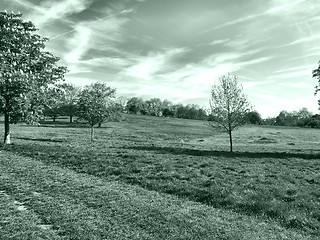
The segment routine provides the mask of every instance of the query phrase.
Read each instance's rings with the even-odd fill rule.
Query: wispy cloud
[[[87,52],[91,45],[90,43],[90,39],[92,34],[92,30],[89,28],[84,26],[78,25],[76,28],[76,32],[73,37],[68,43],[70,47],[71,51],[64,56],[64,59],[69,63],[77,63],[86,52]]]
[[[283,46],[282,47],[295,45],[303,43],[318,42],[320,39],[320,34],[315,34],[311,36],[302,37],[299,39],[293,41],[287,44],[286,44]]]
[[[307,65],[305,66],[301,66],[291,67],[275,71],[274,73],[292,72],[294,72],[296,70],[309,70],[314,68],[314,65]]]
[[[222,39],[218,40],[214,40],[210,43],[208,44],[211,45],[217,45],[229,42],[231,39]]]
[[[86,71],[91,68],[98,67],[102,65],[124,66],[128,62],[120,57],[96,57],[89,54],[91,50],[97,51],[114,52],[122,52],[111,45],[122,40],[122,27],[127,21],[125,15],[132,11],[128,10],[124,13],[121,11],[109,14],[107,17],[89,21],[83,21],[75,24],[74,29],[71,34],[70,32],[71,37],[67,38],[66,44],[71,51],[65,53],[64,58],[65,62],[70,66],[71,72],[69,73],[77,73],[82,70]],[[105,11],[110,13],[110,9],[105,9]]]
[[[93,0],[60,0],[59,2],[55,1],[46,1],[39,5],[33,5],[27,1],[20,0],[19,2],[33,7],[33,11],[29,14],[29,18],[40,28],[45,24],[54,20],[58,20],[63,21],[65,16],[85,10]]]
[[[139,79],[149,80],[153,78],[155,74],[159,73],[170,68],[170,63],[173,57],[179,55],[188,51],[188,49],[184,48],[177,48],[173,49],[169,49],[162,52],[149,53],[149,55],[147,56],[137,57],[136,59],[136,63],[124,71],[125,75],[133,77]]]
[[[278,74],[274,74],[267,77],[266,79],[276,79],[280,80],[287,79],[296,79],[298,78],[303,79],[308,78],[309,75],[311,79],[311,71],[308,69],[302,69],[304,70],[300,70],[288,72]]]

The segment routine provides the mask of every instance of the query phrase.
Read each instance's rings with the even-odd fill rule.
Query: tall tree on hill
[[[237,82],[237,76],[233,76],[229,74],[219,77],[219,84],[213,86],[211,92],[210,104],[211,110],[211,120],[216,123],[225,131],[229,134],[230,148],[230,152],[233,152],[232,132],[235,128],[239,126],[244,125],[246,121],[246,117],[251,108],[246,96],[243,92],[243,87]],[[210,124],[211,126],[216,127],[214,124]]]
[[[86,86],[81,92],[79,96],[78,104],[78,117],[88,122],[90,126],[91,130],[91,143],[94,139],[94,126],[101,123],[105,121],[117,120],[120,115],[118,113],[120,110],[120,108],[115,101],[115,94],[116,90],[110,87],[103,83],[93,83],[93,84]]]
[[[59,59],[50,53],[42,50],[45,48],[45,43],[48,39],[42,37],[34,33],[37,30],[32,22],[22,20],[22,14],[9,13],[5,12],[0,12],[0,60],[1,64],[0,69],[0,110],[4,115],[4,123],[5,127],[4,144],[10,144],[10,123],[12,120],[17,121],[17,116],[23,116],[22,111],[28,110],[34,112],[36,106],[32,106],[30,98],[34,98],[37,94],[63,78],[67,68],[55,65]],[[35,103],[38,101],[32,101]]]

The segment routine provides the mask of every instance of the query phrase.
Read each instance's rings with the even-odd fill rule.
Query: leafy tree
[[[320,92],[320,62],[319,60],[319,64],[318,68],[312,71],[312,77],[316,78],[318,80],[318,84],[315,88],[315,93],[316,95],[319,90]]]
[[[161,116],[162,114],[162,101],[158,98],[153,98],[151,99],[146,101],[147,112],[149,115],[156,116]]]
[[[175,104],[176,113],[176,117],[179,118],[186,118],[186,114],[185,107],[181,104],[177,104],[176,106]]]
[[[50,53],[43,50],[45,47],[45,43],[48,39],[42,37],[34,33],[37,30],[32,22],[22,20],[22,14],[9,13],[5,12],[0,12],[0,60],[1,64],[0,69],[0,110],[4,115],[4,123],[5,127],[4,144],[10,144],[10,122],[17,121],[22,117],[31,112],[34,115],[36,115],[36,108],[38,101],[36,96],[43,91],[49,86],[63,79],[66,72],[66,68],[61,66],[56,65],[59,59]]]
[[[197,119],[202,120],[207,120],[208,117],[206,112],[203,108],[199,108],[198,110]]]
[[[308,109],[304,107],[305,108],[301,108],[297,113],[298,120],[299,119],[304,119],[309,118],[313,116],[313,113],[308,110]]]
[[[318,114],[316,114],[314,115],[309,118],[305,120],[305,124],[304,126],[312,128],[320,128],[320,115]]]
[[[274,125],[276,121],[276,118],[274,117],[270,117],[263,119],[261,123],[264,125]]]
[[[59,85],[59,88],[63,95],[61,107],[60,105],[60,113],[66,116],[69,116],[69,122],[71,123],[73,122],[73,118],[76,114],[77,110],[77,104],[81,90],[80,88],[72,84],[68,83],[63,83]]]
[[[188,105],[184,107],[185,112],[185,116],[183,116],[187,119],[197,119],[198,115],[198,111],[199,107],[196,105],[192,104],[188,104]]]
[[[54,123],[56,119],[56,118],[61,115],[61,108],[63,104],[64,100],[64,94],[60,89],[55,87],[48,88],[45,94],[44,107],[44,115],[47,116],[51,117],[53,120]]]
[[[261,124],[262,120],[261,115],[256,111],[250,111],[249,113],[248,111],[247,118],[247,123],[252,124]]]
[[[275,125],[284,126],[297,126],[301,127],[305,126],[309,119],[312,117],[313,113],[307,110],[309,109],[306,108],[302,108],[298,111],[291,111],[293,112],[284,111],[284,110],[279,113],[275,120]]]
[[[105,83],[93,83],[93,84],[86,86],[81,92],[79,96],[78,107],[78,115],[79,119],[83,119],[89,123],[91,130],[91,142],[93,142],[94,134],[94,127],[96,124],[100,124],[105,121],[115,120],[119,115],[117,114],[118,110],[115,103],[115,94],[116,90],[107,86]]]
[[[229,134],[230,148],[230,152],[234,151],[233,150],[232,135],[232,131],[237,127],[245,124],[246,117],[251,108],[246,96],[243,92],[243,87],[237,82],[237,76],[233,76],[229,74],[219,77],[219,84],[213,86],[211,92],[210,104],[211,110],[211,120],[219,125],[225,131]],[[211,126],[216,127],[216,125],[211,124]]]
[[[121,97],[117,97],[116,101],[118,106],[121,108],[121,112],[125,112],[126,110],[127,98],[123,96],[119,96]]]
[[[168,108],[164,108],[162,112],[162,115],[165,117],[174,117],[174,112]]]
[[[316,78],[318,80],[318,84],[319,85],[315,86],[315,96],[320,90],[320,62],[319,60],[319,64],[318,68],[313,70],[312,73],[312,77]],[[318,105],[320,105],[320,100],[318,100]]]
[[[142,99],[141,98],[133,97],[127,101],[126,106],[126,111],[129,113],[136,114],[140,112],[144,109],[144,103]]]
[[[162,109],[169,108],[167,109],[171,109],[173,105],[174,104],[170,101],[166,99],[164,101],[163,99],[162,105]]]

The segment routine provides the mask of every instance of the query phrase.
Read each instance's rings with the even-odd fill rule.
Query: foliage
[[[143,104],[144,106],[144,102],[142,98],[133,97],[127,101],[126,106],[126,111],[129,113],[135,114],[139,113],[144,109]]]
[[[246,122],[250,124],[260,124],[262,123],[262,119],[260,114],[256,111],[252,111],[248,112],[248,113],[246,117],[247,118]]]
[[[97,82],[87,86],[83,89],[79,95],[78,106],[78,115],[79,119],[82,119],[88,122],[91,128],[91,141],[93,141],[93,128],[96,124],[100,124],[106,121],[111,121],[117,119],[119,116],[119,112],[121,108],[115,101],[115,94],[116,90],[112,88],[107,86],[105,83],[101,83]]]
[[[135,114],[139,113],[145,115],[157,116],[182,118],[186,119],[190,119],[207,120],[207,114],[205,110],[197,105],[193,104],[189,104],[184,106],[183,104],[174,104],[170,101],[166,99],[162,101],[161,99],[157,98],[153,98],[145,101],[141,98],[134,97],[129,99],[127,103],[125,108],[128,113]]]
[[[213,86],[211,92],[211,97],[210,101],[211,113],[212,121],[218,124],[225,131],[229,134],[230,146],[230,152],[232,152],[232,131],[237,127],[245,124],[247,115],[251,108],[247,98],[242,91],[242,87],[237,81],[237,77],[228,74],[222,76],[219,80],[219,84]],[[211,125],[215,127],[217,125]]]
[[[57,117],[60,116],[61,112],[61,108],[63,103],[64,103],[64,92],[62,92],[60,88],[55,86],[47,89],[44,96],[45,96],[44,105],[44,115],[52,118],[54,122]]]
[[[315,94],[320,91],[320,62],[319,60],[319,64],[318,68],[313,70],[312,73],[312,77],[316,78],[318,80],[318,84],[315,88]]]
[[[55,65],[59,59],[50,53],[42,50],[45,48],[45,42],[49,40],[33,33],[37,30],[32,22],[23,21],[20,14],[10,13],[4,12],[0,12],[0,60],[1,64],[0,71],[0,112],[4,113],[5,117],[5,136],[4,141],[10,144],[10,137],[9,120],[17,122],[20,117],[28,115],[27,113],[35,114],[36,109],[41,98],[39,95],[43,92],[45,92],[47,87],[63,79],[66,69],[65,67]]]
[[[307,126],[307,122],[310,120],[311,120],[313,114],[306,108],[302,108],[298,111],[291,111],[293,112],[284,111],[284,110],[280,112],[278,116],[276,117],[275,122],[274,124],[280,126],[297,126],[302,127]]]
[[[77,112],[77,104],[79,97],[79,96],[81,89],[78,87],[72,84],[67,83],[63,83],[58,86],[60,90],[63,94],[63,99],[60,109],[61,114],[66,115],[64,116],[69,116],[70,120],[69,119],[70,123],[73,121],[73,116],[75,116]]]
[[[162,101],[158,98],[153,98],[151,99],[146,101],[146,107],[148,115],[155,116],[162,116]]]
[[[275,117],[268,117],[264,119],[263,118],[262,123],[264,125],[275,125],[276,119]]]

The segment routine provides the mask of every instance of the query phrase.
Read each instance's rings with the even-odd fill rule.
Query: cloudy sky
[[[211,87],[220,76],[229,72],[238,76],[250,101],[263,117],[275,116],[282,110],[290,111],[305,107],[314,112],[318,112],[317,99],[314,95],[316,80],[312,78],[312,70],[316,68],[320,57],[320,0],[258,0],[254,1],[242,0],[78,0],[1,0],[0,11],[5,10],[23,13],[23,18],[34,22],[41,35],[49,38],[48,49],[61,58],[61,64],[66,65],[70,71],[66,76],[66,81],[81,86],[97,81],[104,81],[117,89],[118,95],[129,97],[138,96],[146,99],[154,97],[171,100],[175,103],[193,103],[207,107]]]

